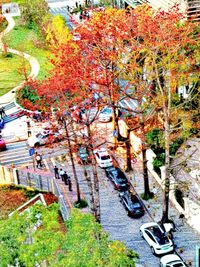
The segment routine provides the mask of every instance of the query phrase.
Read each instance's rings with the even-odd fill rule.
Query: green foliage
[[[177,151],[184,141],[184,139],[180,137],[181,138],[178,138],[171,143],[170,146],[170,155],[173,156],[175,155]]]
[[[7,58],[13,58],[13,54],[9,52],[5,53],[2,53],[2,57]]]
[[[82,199],[78,202],[77,200],[74,204],[74,207],[76,208],[80,208],[79,209],[87,207],[88,205],[87,201],[84,199]]]
[[[159,175],[161,174],[160,169],[160,167],[164,165],[165,163],[165,153],[160,153],[162,154],[157,154],[157,157],[154,159],[153,164],[154,169]]]
[[[35,103],[40,99],[35,90],[31,88],[31,86],[30,85],[26,85],[21,91],[20,89],[19,95],[20,93],[20,98],[29,100],[31,103]]]
[[[95,221],[95,218],[90,214],[82,213],[76,209],[72,210],[70,219],[66,222],[67,232],[63,228],[64,224],[59,222],[58,204],[53,204],[47,207],[40,205],[35,205],[31,207],[29,212],[25,212],[20,215],[16,213],[7,220],[0,220],[0,247],[1,251],[0,258],[1,266],[5,267],[9,265],[15,265],[17,259],[19,260],[20,266],[33,267],[37,264],[41,264],[45,261],[48,266],[57,267],[89,267],[104,266],[113,267],[118,266],[122,267],[131,266],[135,267],[134,259],[138,257],[136,253],[131,250],[127,249],[125,245],[119,241],[112,241],[108,239],[107,233],[103,232],[101,225]]]
[[[148,200],[153,198],[154,196],[154,195],[151,191],[149,194],[141,193],[141,198],[144,200]]]
[[[156,153],[156,151],[160,150],[163,146],[163,142],[164,138],[163,131],[160,131],[162,130],[155,128],[157,129],[154,129],[146,134],[146,141],[147,143],[154,152]]]
[[[45,0],[33,0],[35,1],[28,0],[24,0],[24,1],[22,4],[22,17],[26,22],[28,26],[28,28],[33,29],[35,28],[35,25],[42,25],[42,23],[45,17],[48,13],[48,6]]]

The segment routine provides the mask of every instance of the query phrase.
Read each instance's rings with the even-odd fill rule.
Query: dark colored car
[[[107,168],[105,171],[107,176],[111,181],[114,185],[114,188],[117,190],[121,191],[125,191],[129,189],[130,185],[130,183],[124,173],[117,167],[112,166],[112,167]]]
[[[126,192],[121,192],[119,193],[120,201],[124,206],[127,211],[127,214],[132,217],[140,217],[144,215],[144,208],[141,202],[137,196],[137,195],[134,194],[128,191],[124,191]]]

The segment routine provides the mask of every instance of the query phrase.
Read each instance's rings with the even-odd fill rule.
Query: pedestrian
[[[2,107],[2,114],[4,118],[6,116],[5,109],[6,108]]]
[[[63,182],[64,180],[64,176],[63,178],[64,172],[64,171],[61,167],[60,170],[59,175],[62,180]]]
[[[29,138],[32,134],[31,131],[31,129],[30,121],[28,118],[26,122],[27,126],[27,134]]]
[[[81,23],[82,21],[83,17],[84,16],[80,14],[80,16],[79,17]]]
[[[58,167],[56,165],[54,168],[55,179],[59,179],[60,177],[59,176]]]
[[[152,191],[154,200],[158,199],[157,198],[157,190],[154,184]]]
[[[42,167],[42,157],[37,151],[35,154],[36,166],[37,168]]]
[[[72,188],[72,184],[70,176],[68,176],[68,185],[69,191],[73,191]]]
[[[1,107],[0,109],[0,113],[1,119],[4,119],[2,118],[6,116],[6,114],[4,108],[5,107]]]
[[[65,185],[68,185],[69,183],[69,177],[67,173],[66,172],[65,170],[63,177]]]

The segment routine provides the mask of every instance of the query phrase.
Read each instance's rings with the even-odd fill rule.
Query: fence
[[[31,187],[40,190],[44,191],[51,192],[56,196],[57,196],[60,206],[61,213],[64,220],[67,220],[69,216],[69,208],[63,196],[63,193],[55,179],[47,175],[42,175],[23,170],[2,166],[0,166],[0,184],[12,184],[19,185],[27,187]]]

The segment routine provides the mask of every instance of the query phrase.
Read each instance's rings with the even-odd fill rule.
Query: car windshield
[[[179,261],[171,261],[166,264],[166,267],[185,267],[185,265],[178,260]]]
[[[108,155],[103,155],[105,156],[101,156],[101,160],[105,160],[110,159],[110,156]]]
[[[107,108],[103,109],[101,113],[106,114],[110,114],[111,113],[111,109]]]

